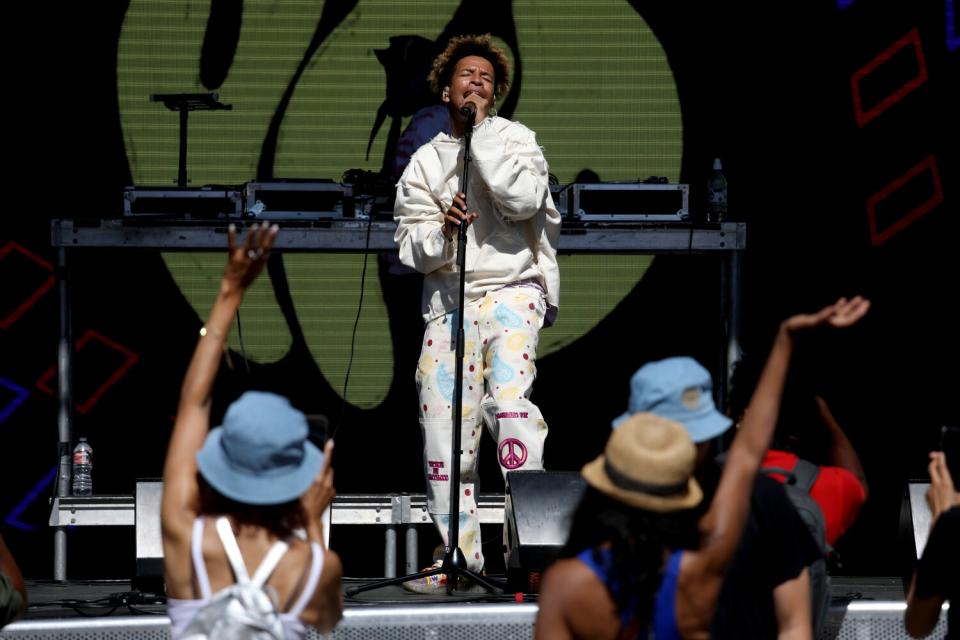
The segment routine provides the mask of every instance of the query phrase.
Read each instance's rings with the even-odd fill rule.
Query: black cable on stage
[[[238,307],[236,311],[236,322],[238,335],[238,339],[242,358],[244,362],[247,374],[249,377],[251,374],[249,362],[246,356],[245,351],[245,347],[242,334],[242,330],[240,314],[240,308]]]
[[[113,614],[118,609],[120,605],[116,604],[104,612],[93,612],[90,610],[84,608],[80,605],[65,605],[72,609],[78,614],[83,617],[107,617]],[[106,608],[104,605],[102,608]]]
[[[122,606],[133,613],[145,615],[165,615],[165,611],[149,611],[139,608],[140,605],[164,605],[167,600],[165,596],[137,591],[112,593],[109,596],[91,599],[64,599],[42,602],[30,603],[28,609],[38,609],[46,607],[53,607],[68,608],[85,617],[105,617],[111,615]]]
[[[363,259],[358,306],[351,337],[350,350],[344,381],[341,407],[338,419],[329,437],[334,438],[343,422],[348,394],[348,386],[355,350],[355,342],[363,305],[367,269],[373,218],[373,210],[368,215]]]
[[[445,604],[492,603],[512,603],[517,602],[516,592],[510,592],[497,595],[488,593],[467,594],[463,593],[456,596],[447,596],[443,599]],[[379,598],[373,600],[345,594],[344,600],[352,606],[374,607],[388,605],[410,605],[410,599],[405,596],[394,598]],[[536,601],[538,594],[528,594],[524,593],[524,601],[531,602]]]

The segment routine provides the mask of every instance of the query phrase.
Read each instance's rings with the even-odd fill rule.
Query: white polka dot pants
[[[497,453],[502,472],[541,469],[547,426],[538,408],[529,399],[536,373],[536,351],[546,305],[543,294],[537,286],[522,285],[502,288],[466,305],[464,316],[464,348],[460,494],[459,545],[472,570],[483,568],[479,520],[476,512],[477,460],[481,424],[485,424],[498,444]],[[427,483],[428,509],[446,545],[449,521],[452,412],[456,353],[451,349],[455,339],[455,312],[427,323],[416,376],[420,403],[420,420],[425,443],[424,466]]]

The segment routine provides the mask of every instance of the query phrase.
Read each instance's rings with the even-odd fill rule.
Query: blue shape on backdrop
[[[38,528],[25,522],[19,521],[19,516],[36,500],[55,479],[57,472],[57,465],[55,465],[44,477],[41,481],[36,484],[6,516],[4,520],[5,524],[24,531],[34,531]]]
[[[957,32],[957,26],[955,20],[954,0],[945,0],[946,43],[947,49],[952,52],[956,50],[960,44],[960,36]]]
[[[0,409],[0,423],[3,423],[17,408],[21,404],[28,398],[30,394],[29,390],[18,385],[0,376],[0,386],[5,387],[14,393],[14,399],[4,407]]]

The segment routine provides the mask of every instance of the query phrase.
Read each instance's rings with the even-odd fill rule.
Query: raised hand
[[[786,319],[782,326],[791,334],[798,334],[822,326],[827,325],[837,328],[849,327],[857,322],[866,314],[870,307],[870,301],[859,295],[849,300],[843,297],[833,304],[826,307],[817,312],[810,314],[798,314]]]
[[[323,540],[321,521],[324,512],[331,503],[336,495],[334,484],[334,472],[332,466],[332,458],[334,446],[333,440],[328,440],[324,448],[324,461],[323,466],[306,493],[300,498],[307,517],[307,530],[311,538],[318,540]]]
[[[474,212],[468,212],[464,193],[457,193],[450,207],[445,213],[445,218],[443,228],[443,233],[448,239],[452,239],[458,232],[458,228],[464,220],[468,224],[477,218],[478,214]]]
[[[229,253],[223,276],[225,284],[231,284],[244,291],[260,273],[269,258],[271,250],[279,229],[277,225],[257,224],[252,225],[243,244],[238,246],[236,228],[232,223],[228,228],[228,241]]]
[[[928,466],[928,470],[931,480],[931,485],[926,494],[926,498],[932,514],[931,526],[940,514],[960,504],[960,495],[957,491],[947,466],[945,454],[941,451],[930,452],[930,462]]]

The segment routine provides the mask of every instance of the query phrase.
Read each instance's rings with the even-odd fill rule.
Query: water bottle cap
[[[718,171],[722,170],[722,166],[721,159],[719,158],[715,158],[713,162],[713,170]]]

